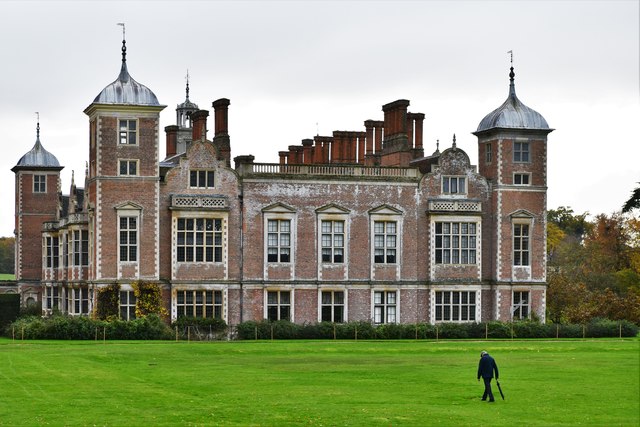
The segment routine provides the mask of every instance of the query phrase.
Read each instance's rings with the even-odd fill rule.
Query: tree
[[[15,238],[11,237],[0,237],[0,273],[6,273],[13,274],[15,273],[14,268]]]
[[[627,213],[634,209],[640,208],[640,187],[637,187],[632,193],[631,197],[626,201],[622,208],[622,213]]]

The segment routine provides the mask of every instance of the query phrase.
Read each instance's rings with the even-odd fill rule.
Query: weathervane
[[[189,73],[187,68],[186,79],[186,99],[189,100]]]
[[[39,139],[40,128],[39,121],[39,112],[36,112],[37,118],[37,138]]]
[[[123,36],[122,56],[122,61],[125,62],[126,62],[126,46],[125,27],[125,23],[117,23],[117,25],[122,26]]]
[[[513,51],[511,50],[506,53],[510,54],[510,58],[511,66],[513,66]]]

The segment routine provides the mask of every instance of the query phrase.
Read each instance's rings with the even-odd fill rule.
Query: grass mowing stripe
[[[0,341],[0,425],[259,425],[263,426],[310,425],[374,426],[379,425],[510,425],[609,425],[634,426],[639,424],[639,340],[603,340],[582,341],[492,341],[488,342],[378,341],[307,341],[196,343],[152,342],[122,342]],[[497,359],[507,400],[492,405],[479,401],[483,386],[475,380],[479,351],[487,349]]]

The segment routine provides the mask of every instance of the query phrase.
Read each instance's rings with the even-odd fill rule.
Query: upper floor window
[[[514,185],[530,185],[530,174],[526,173],[515,173],[514,176]]]
[[[458,222],[437,222],[435,225],[435,260],[436,264],[476,264],[477,227],[476,223]]]
[[[133,119],[119,119],[119,143],[129,145],[137,145],[137,120]]]
[[[291,321],[291,291],[267,291],[267,319],[271,321],[284,320]]]
[[[88,259],[88,231],[84,230],[74,230],[72,238],[73,266],[86,266],[89,264]]]
[[[46,253],[46,268],[58,268],[59,264],[59,237],[45,237]]]
[[[267,261],[271,263],[287,263],[291,262],[291,220],[285,219],[269,219],[267,222]]]
[[[528,291],[513,291],[513,305],[512,307],[513,319],[528,319],[530,315],[530,300]]]
[[[213,318],[222,319],[223,299],[222,291],[218,290],[178,290],[176,302],[177,318],[186,317]]]
[[[378,263],[395,264],[397,260],[396,256],[397,234],[397,223],[394,221],[374,221],[374,262]]]
[[[513,224],[513,265],[518,266],[530,266],[530,250],[529,246],[530,228],[529,224]]]
[[[46,175],[33,175],[33,192],[36,193],[46,193]]]
[[[374,291],[374,321],[376,324],[391,323],[397,323],[397,291]]]
[[[519,162],[528,163],[530,160],[530,148],[528,142],[514,142],[513,158],[514,162]]]
[[[124,176],[138,176],[138,160],[119,159],[119,175]]]
[[[492,144],[490,143],[486,143],[485,148],[485,163],[491,163],[492,161]]]
[[[464,322],[468,321],[472,322],[476,320],[476,291],[435,291],[435,320],[447,322]]]
[[[338,221],[324,220],[321,221],[322,241],[322,262],[327,263],[344,263],[344,221]]]
[[[345,302],[344,291],[321,291],[321,321],[326,322],[330,322],[341,323],[345,321],[344,315],[345,307]]]
[[[190,170],[190,187],[195,188],[214,188],[214,171],[210,170]]]
[[[209,218],[178,218],[177,223],[177,262],[222,262],[223,247],[222,230],[222,220]]]
[[[138,243],[138,218],[135,216],[121,216],[119,219],[119,261],[137,261]]]
[[[444,176],[442,179],[442,192],[445,194],[466,194],[466,181],[465,177],[448,176]]]

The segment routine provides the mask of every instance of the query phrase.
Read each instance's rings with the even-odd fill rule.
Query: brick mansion
[[[546,304],[547,137],[552,130],[542,115],[522,103],[516,95],[512,66],[505,103],[482,118],[473,134],[477,137],[478,165],[472,165],[468,154],[453,143],[425,156],[423,144],[423,114],[410,112],[408,99],[383,104],[381,118],[364,120],[362,129],[306,139],[279,152],[279,163],[257,163],[252,155],[233,156],[229,125],[230,101],[224,98],[213,101],[211,113],[190,101],[188,82],[185,101],[176,107],[176,124],[160,129],[161,104],[152,90],[133,79],[127,69],[125,40],[118,79],[101,90],[84,111],[88,118],[89,139],[78,150],[88,149],[88,160],[82,189],[73,177],[68,194],[62,193],[61,162],[42,144],[38,125],[35,145],[14,166],[15,179],[16,288],[23,306],[38,305],[44,315],[59,311],[73,315],[92,315],[100,288],[118,283],[120,318],[134,319],[136,299],[131,284],[140,281],[158,283],[171,321],[181,317],[217,317],[232,325],[251,320],[288,320],[297,323],[368,321],[374,324],[507,321],[533,317],[544,320]],[[165,144],[166,158],[160,159],[161,138]]]

